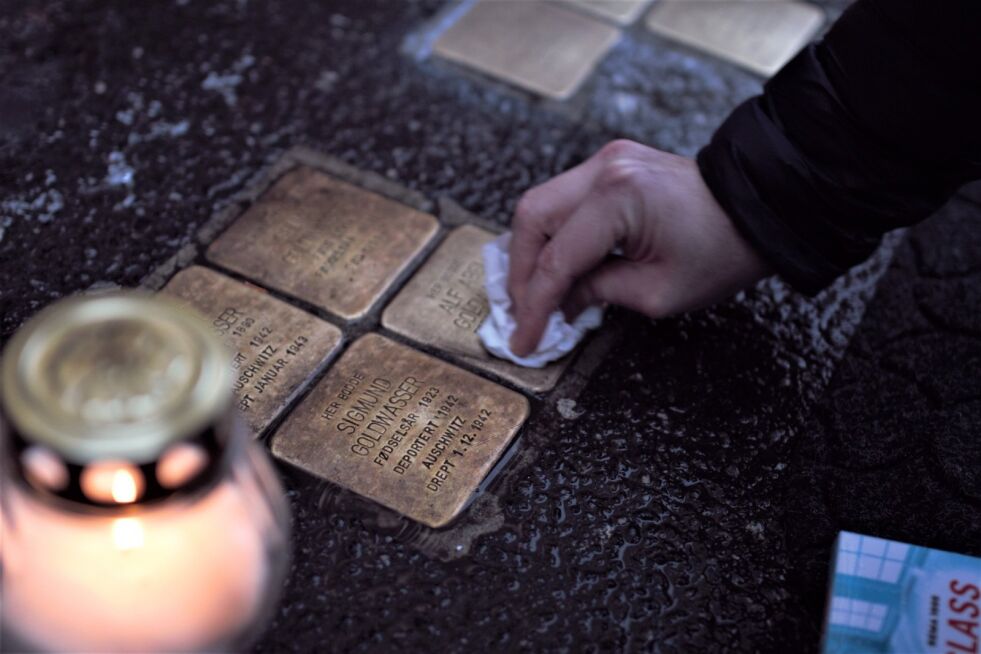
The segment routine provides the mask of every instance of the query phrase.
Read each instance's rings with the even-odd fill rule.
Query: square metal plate
[[[650,0],[563,0],[568,3],[581,8],[600,17],[617,23],[621,25],[629,25],[637,19],[645,7],[649,4]]]
[[[802,2],[762,0],[659,0],[648,15],[645,23],[651,31],[731,61],[761,75],[770,76],[774,74],[811,40],[823,24],[824,14],[818,7]]]
[[[481,248],[496,237],[493,233],[470,225],[463,225],[453,231],[386,308],[382,316],[382,323],[384,327],[420,343],[441,349],[467,362],[535,392],[543,392],[552,389],[568,363],[569,357],[540,369],[524,368],[490,355],[482,346],[476,331],[488,313]]]
[[[557,99],[564,99],[572,95],[619,37],[619,30],[613,26],[559,5],[540,1],[516,1],[482,0],[472,7],[437,39],[433,50],[440,56],[475,69],[538,94]]]
[[[208,249],[207,257],[214,262],[260,283],[311,303],[346,320],[362,318],[438,230],[438,223],[434,217],[305,167],[301,167],[286,174],[226,230]]]
[[[234,391],[238,406],[254,436],[258,436],[286,407],[316,370],[326,361],[341,343],[342,337],[339,328],[273,297],[262,289],[236,281],[218,272],[199,266],[192,266],[176,274],[161,292],[183,301],[205,316],[233,353]]]
[[[456,517],[516,434],[530,412],[528,401],[521,395],[461,369],[376,334],[368,334],[355,341],[276,432],[271,443],[274,456],[360,494],[431,527],[442,527]]]

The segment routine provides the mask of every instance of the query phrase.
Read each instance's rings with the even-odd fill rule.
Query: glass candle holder
[[[58,302],[33,319],[14,336],[3,355],[0,434],[0,624],[6,649],[42,651],[237,651],[256,638],[279,594],[288,563],[288,512],[281,486],[264,451],[252,439],[232,407],[230,366],[226,352],[205,323],[172,302],[139,294],[115,294]]]

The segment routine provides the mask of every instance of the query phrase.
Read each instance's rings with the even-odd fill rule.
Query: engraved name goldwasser
[[[478,376],[375,334],[369,334],[356,341],[277,432],[271,445],[275,455],[431,526],[441,526],[453,518],[461,509],[526,419],[529,407],[526,398]]]
[[[350,450],[354,455],[370,458],[372,463],[397,475],[404,475],[412,465],[421,465],[432,475],[425,484],[427,492],[438,493],[494,413],[491,408],[480,406],[472,417],[460,415],[456,410],[460,397],[410,375],[398,382],[382,377],[369,378],[365,371],[357,371],[346,380],[341,390],[322,412],[321,417],[329,422],[333,421],[337,430],[351,438]]]

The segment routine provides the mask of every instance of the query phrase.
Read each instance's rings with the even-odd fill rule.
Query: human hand
[[[704,183],[694,161],[623,139],[607,144],[584,163],[526,192],[519,202],[513,219],[508,290],[514,304],[517,327],[509,344],[516,355],[525,356],[536,349],[549,316],[558,307],[571,320],[592,303],[618,304],[655,318],[703,307],[729,296],[769,274],[769,267],[742,237]],[[608,257],[619,246],[622,257]]]

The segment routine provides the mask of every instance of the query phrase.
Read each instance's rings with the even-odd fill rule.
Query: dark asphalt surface
[[[842,528],[981,556],[981,250],[979,193],[958,196],[937,216],[886,244],[871,261],[811,301],[775,280],[709,311],[654,323],[623,311],[611,317],[621,336],[579,396],[539,403],[513,462],[458,526],[442,534],[425,531],[336,489],[285,469],[295,520],[294,564],[283,601],[259,651],[523,649],[799,652],[817,648],[832,538]],[[759,90],[756,77],[634,30],[612,52],[588,86],[567,106],[551,105],[400,52],[405,37],[422,29],[442,2],[248,0],[143,2],[0,0],[0,334],[4,339],[28,316],[55,298],[97,285],[133,285],[194,238],[195,231],[260,169],[300,143],[419,191],[452,199],[478,215],[504,224],[520,192],[577,162],[611,138],[624,136],[692,155],[734,104]]]

